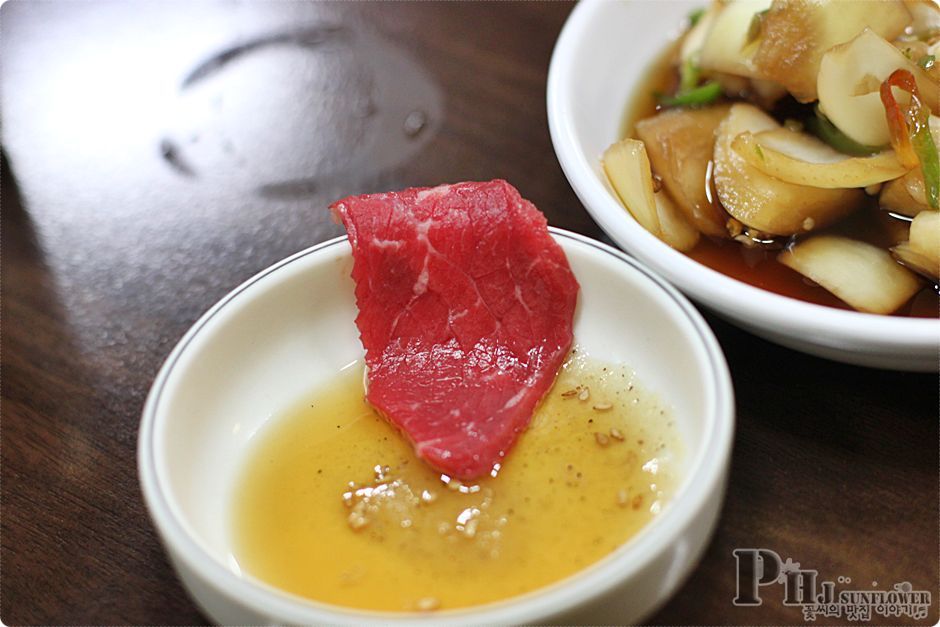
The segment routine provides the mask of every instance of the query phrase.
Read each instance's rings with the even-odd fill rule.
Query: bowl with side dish
[[[940,134],[940,77],[935,55],[940,37],[940,13],[935,4],[914,2],[845,2],[791,3],[751,0],[724,3],[583,1],[575,7],[559,37],[548,74],[547,103],[552,143],[566,176],[589,213],[619,246],[651,267],[695,301],[745,329],[790,348],[852,364],[911,371],[936,371],[940,345],[937,282],[940,221],[936,207],[940,175],[935,148]]]
[[[573,349],[516,445],[489,476],[458,482],[428,468],[396,430],[363,403],[363,348],[359,338],[351,246],[344,236],[297,253],[248,280],[206,313],[183,337],[159,372],[144,408],[139,437],[139,471],[145,501],[173,565],[190,594],[210,618],[222,624],[469,624],[527,624],[552,620],[587,623],[636,623],[674,594],[698,560],[716,524],[726,483],[733,431],[733,396],[728,372],[718,344],[700,315],[680,293],[623,253],[578,235],[550,230],[580,286],[573,322]],[[383,239],[380,249],[393,252],[398,247]]]

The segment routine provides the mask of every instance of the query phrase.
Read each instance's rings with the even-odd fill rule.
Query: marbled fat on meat
[[[419,456],[448,476],[468,480],[487,474],[499,463],[528,424],[536,405],[550,387],[572,344],[572,327],[578,287],[563,251],[548,233],[545,217],[504,180],[479,183],[463,183],[346,198],[331,206],[345,224],[353,251],[358,315],[356,321],[366,353],[369,383],[366,399],[411,439]]]

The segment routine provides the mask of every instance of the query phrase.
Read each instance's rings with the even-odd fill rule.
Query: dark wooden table
[[[544,103],[546,74],[553,43],[572,5],[558,2],[351,3],[255,2],[22,2],[2,6],[2,504],[0,616],[5,624],[193,624],[206,622],[174,577],[147,517],[137,482],[135,447],[139,415],[152,378],[174,344],[203,311],[248,276],[291,253],[340,233],[323,208],[341,195],[461,180],[509,179],[559,227],[604,238],[568,186],[551,149]],[[708,316],[730,363],[737,395],[738,423],[730,484],[720,526],[700,565],[680,592],[650,620],[661,624],[803,624],[800,609],[783,606],[780,586],[764,588],[760,607],[735,607],[735,547],[766,547],[820,572],[820,579],[852,578],[851,589],[885,589],[904,580],[933,594],[927,625],[938,621],[938,377],[848,367],[777,347]]]

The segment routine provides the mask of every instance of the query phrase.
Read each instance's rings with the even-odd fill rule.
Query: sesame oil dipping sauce
[[[558,581],[605,557],[644,527],[668,502],[681,470],[681,445],[669,409],[640,385],[629,368],[601,363],[575,349],[513,450],[490,476],[466,485],[436,472],[415,456],[410,444],[363,401],[362,367],[347,367],[330,385],[262,429],[235,487],[232,512],[235,558],[243,571],[279,588],[310,599],[351,608],[392,611],[427,611],[465,607],[505,599]]]

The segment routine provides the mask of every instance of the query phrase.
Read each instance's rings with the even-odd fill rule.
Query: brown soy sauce
[[[695,248],[686,254],[699,263],[747,284],[806,302],[847,310],[853,309],[830,292],[775,260],[781,249],[794,243],[795,237],[788,238],[777,248],[747,247],[733,240],[702,236]],[[627,104],[619,137],[635,137],[635,122],[657,114],[660,109],[655,98],[656,93],[674,93],[679,81],[677,67],[678,41],[668,47],[651,66],[633,97]],[[871,197],[869,204],[831,227],[819,231],[847,236],[886,248],[906,238],[909,219],[880,209],[876,197]],[[925,279],[923,289],[892,315],[913,317],[936,318],[940,313],[940,286]],[[812,105],[804,105],[787,96],[775,105],[770,113],[779,121],[804,118],[812,113]],[[710,198],[718,202],[713,183],[710,179],[702,182],[711,190]],[[748,94],[740,94],[743,102]]]

